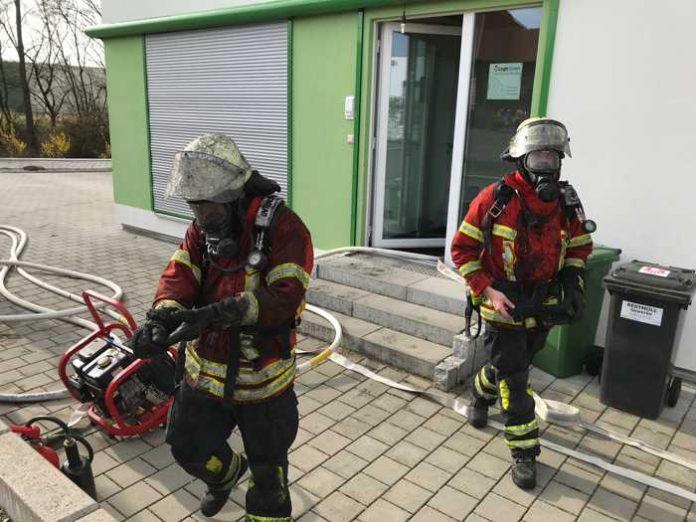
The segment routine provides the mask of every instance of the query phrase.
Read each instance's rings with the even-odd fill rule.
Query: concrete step
[[[307,301],[311,304],[384,327],[445,346],[452,346],[453,337],[464,328],[464,317],[443,312],[419,305],[324,280],[312,280],[307,293]]]
[[[463,315],[466,304],[464,285],[438,276],[435,268],[419,266],[411,263],[389,258],[357,254],[348,256],[337,256],[318,261],[317,268],[318,278],[389,297],[428,307],[437,310],[453,314]],[[416,269],[403,269],[404,266],[416,267]]]
[[[344,331],[342,347],[361,353],[371,358],[430,380],[433,379],[435,367],[445,359],[452,355],[452,350],[447,347],[383,327],[373,323],[345,315],[339,312],[332,312],[341,324]],[[310,312],[305,312],[302,317],[302,321],[298,330],[303,334],[330,342],[335,334],[329,324],[322,318]]]

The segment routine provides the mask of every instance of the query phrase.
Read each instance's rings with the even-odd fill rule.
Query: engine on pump
[[[129,371],[129,367],[136,359],[130,351],[109,337],[101,338],[95,339],[78,351],[70,362],[73,372],[68,378],[68,383],[83,403],[92,402],[103,416],[110,418],[110,409],[107,404],[107,396],[111,395],[117,411],[125,418],[136,420],[149,412],[152,408],[167,401],[174,389],[175,361],[167,354],[149,360],[136,369]],[[110,386],[117,378],[118,382]]]

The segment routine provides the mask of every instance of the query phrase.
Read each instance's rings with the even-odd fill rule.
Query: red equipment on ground
[[[121,302],[91,291],[85,291],[81,295],[97,326],[96,330],[67,350],[60,360],[58,369],[61,380],[74,398],[83,403],[92,403],[88,411],[89,419],[112,436],[129,436],[138,435],[163,424],[172,399],[171,394],[173,387],[176,362],[176,350],[170,349],[163,357],[155,359],[137,359],[115,334],[119,331],[129,340],[137,326],[131,314]],[[123,322],[110,322],[105,324],[93,301],[101,301],[121,313]]]

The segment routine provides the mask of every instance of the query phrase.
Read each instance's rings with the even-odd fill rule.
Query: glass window
[[[503,163],[499,157],[519,123],[530,116],[535,67],[541,15],[541,7],[519,9],[476,14],[469,106],[463,173],[460,215],[464,216],[470,202],[483,187],[500,179],[501,175],[513,169],[512,165]]]

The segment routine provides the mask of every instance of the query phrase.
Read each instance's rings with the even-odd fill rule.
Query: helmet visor
[[[221,228],[227,220],[227,212],[225,204],[206,201],[196,201],[194,202],[188,202],[189,206],[192,210],[196,220],[204,230],[212,230]]]
[[[556,172],[560,170],[561,166],[561,154],[555,150],[537,150],[528,153],[524,159],[524,165],[529,171],[536,172]]]
[[[554,150],[562,153],[571,156],[568,133],[564,126],[557,123],[541,122],[530,124],[519,131],[514,137],[510,145],[509,155],[514,158],[519,158],[532,151],[539,150]]]
[[[246,180],[246,172],[239,167],[216,156],[202,152],[190,151],[182,151],[175,155],[171,174],[165,192],[165,197],[179,196],[188,201],[201,201],[230,202],[239,198]]]

